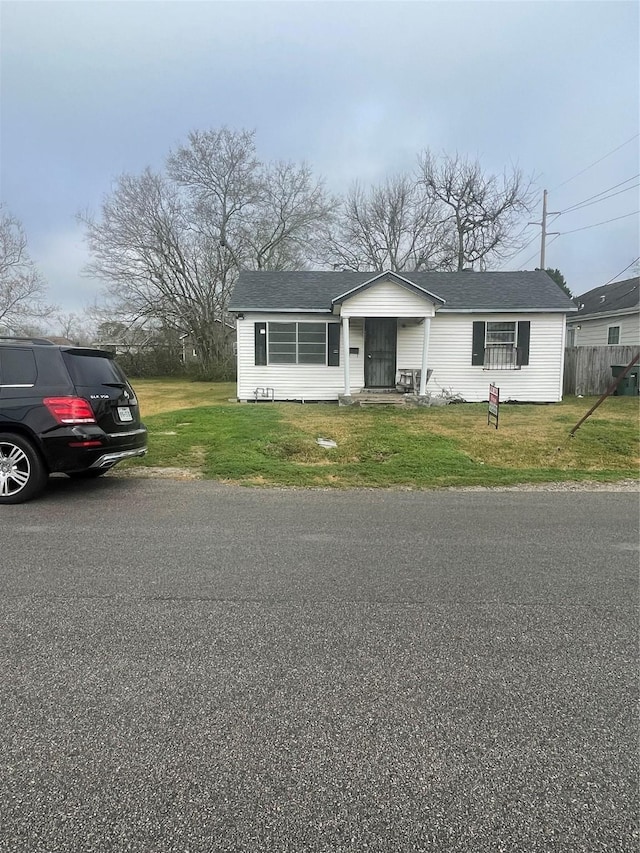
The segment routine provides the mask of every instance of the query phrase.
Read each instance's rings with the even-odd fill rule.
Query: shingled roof
[[[640,299],[640,276],[612,283],[595,288],[578,297],[576,301],[580,304],[579,310],[572,319],[578,320],[590,315],[599,315],[618,312],[639,307]]]
[[[543,270],[512,272],[404,272],[400,274],[417,288],[444,301],[439,311],[469,311],[572,312],[576,310],[575,304]],[[331,312],[333,302],[381,274],[375,272],[325,271],[241,271],[230,300],[229,310],[233,312]]]

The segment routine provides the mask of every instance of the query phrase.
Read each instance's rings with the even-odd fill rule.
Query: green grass
[[[257,404],[229,403],[235,389],[231,383],[187,383],[174,380],[147,380],[134,383],[149,432],[149,454],[142,460],[126,463],[130,466],[181,468],[202,477],[242,484],[313,487],[399,487],[488,486],[575,480],[611,481],[638,476],[638,399],[624,397],[608,399],[571,439],[568,432],[596,400],[571,398],[556,405],[502,405],[499,431],[487,425],[486,404],[460,404],[428,409],[339,408],[335,405]],[[329,450],[316,444],[318,436],[335,440],[338,446]]]

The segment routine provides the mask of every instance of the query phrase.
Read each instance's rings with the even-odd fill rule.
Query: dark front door
[[[395,386],[397,323],[395,318],[365,319],[365,388],[390,388]]]

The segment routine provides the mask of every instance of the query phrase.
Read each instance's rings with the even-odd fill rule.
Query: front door
[[[365,323],[364,345],[365,353],[365,388],[390,388],[395,387],[397,323],[396,318],[378,318],[372,319],[366,318]]]

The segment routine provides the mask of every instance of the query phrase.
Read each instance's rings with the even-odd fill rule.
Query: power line
[[[514,259],[524,252],[532,243],[538,239],[538,235],[534,233],[534,236],[526,243],[514,254],[506,258],[503,262],[498,268],[500,270],[507,264],[513,264]]]
[[[634,187],[628,187],[618,192],[610,192],[637,178],[640,174],[637,174],[590,197],[562,211],[549,212],[547,208],[548,190],[543,190],[542,217],[541,222],[530,222],[529,225],[541,225],[541,246],[539,267],[543,269],[547,266],[545,257],[547,237],[553,234],[568,234],[592,228],[625,218],[625,216],[611,218],[605,221],[563,232],[549,232],[547,218],[550,214],[557,218],[564,214],[578,211],[594,204],[614,197]],[[528,246],[533,241],[529,241],[524,248]],[[633,213],[626,216],[634,215]]]
[[[596,203],[615,196],[630,189],[638,188],[639,184],[634,185],[607,196],[605,194],[639,177],[640,177],[640,173],[628,179],[610,187],[582,201],[568,207],[560,212],[564,214],[588,205],[591,203]]]
[[[516,252],[505,260],[498,268],[500,270],[508,263],[512,265],[515,259],[521,254],[534,242],[539,239],[538,234],[533,234],[535,235]],[[556,220],[560,214],[552,214],[554,217],[549,224],[552,225]],[[520,234],[522,234],[525,229],[521,230]],[[554,241],[550,241],[549,245]]]
[[[640,132],[636,134],[612,150],[577,173],[565,181],[555,186],[552,190],[553,191],[565,185],[579,176],[583,174],[594,166],[601,162],[608,157],[640,136]]]
[[[538,235],[536,233],[526,244],[519,249],[517,253],[512,257],[517,257],[517,255],[522,254],[532,243],[538,239]]]
[[[637,210],[628,214],[601,222],[564,232],[560,232],[561,235],[565,235],[593,228],[616,221],[636,215],[640,212],[640,210]]]
[[[640,260],[640,256],[635,259],[622,270],[607,282],[603,285],[605,286],[613,282],[621,275]]]
[[[537,251],[526,260],[521,264],[522,268],[526,268],[526,266],[530,261],[539,256],[539,254]],[[546,245],[548,247],[554,243],[558,239],[560,235],[556,234]]]
[[[580,231],[586,230],[616,221],[627,218],[631,216],[637,215],[640,211],[634,211],[634,212],[618,217],[613,218],[602,222],[564,232],[556,232],[552,239],[546,244],[547,247],[553,244],[559,237]],[[538,255],[537,251],[521,264],[522,268],[526,268],[526,265]],[[537,234],[533,239],[520,250],[519,254],[537,238]],[[640,258],[639,257],[617,275],[619,275],[639,260]],[[612,281],[617,277],[616,275]]]
[[[629,190],[638,188],[640,184],[636,184],[619,191],[618,192],[603,196],[587,203],[578,205],[561,212],[563,213],[572,212],[583,209],[599,202],[607,200],[625,192]]]

